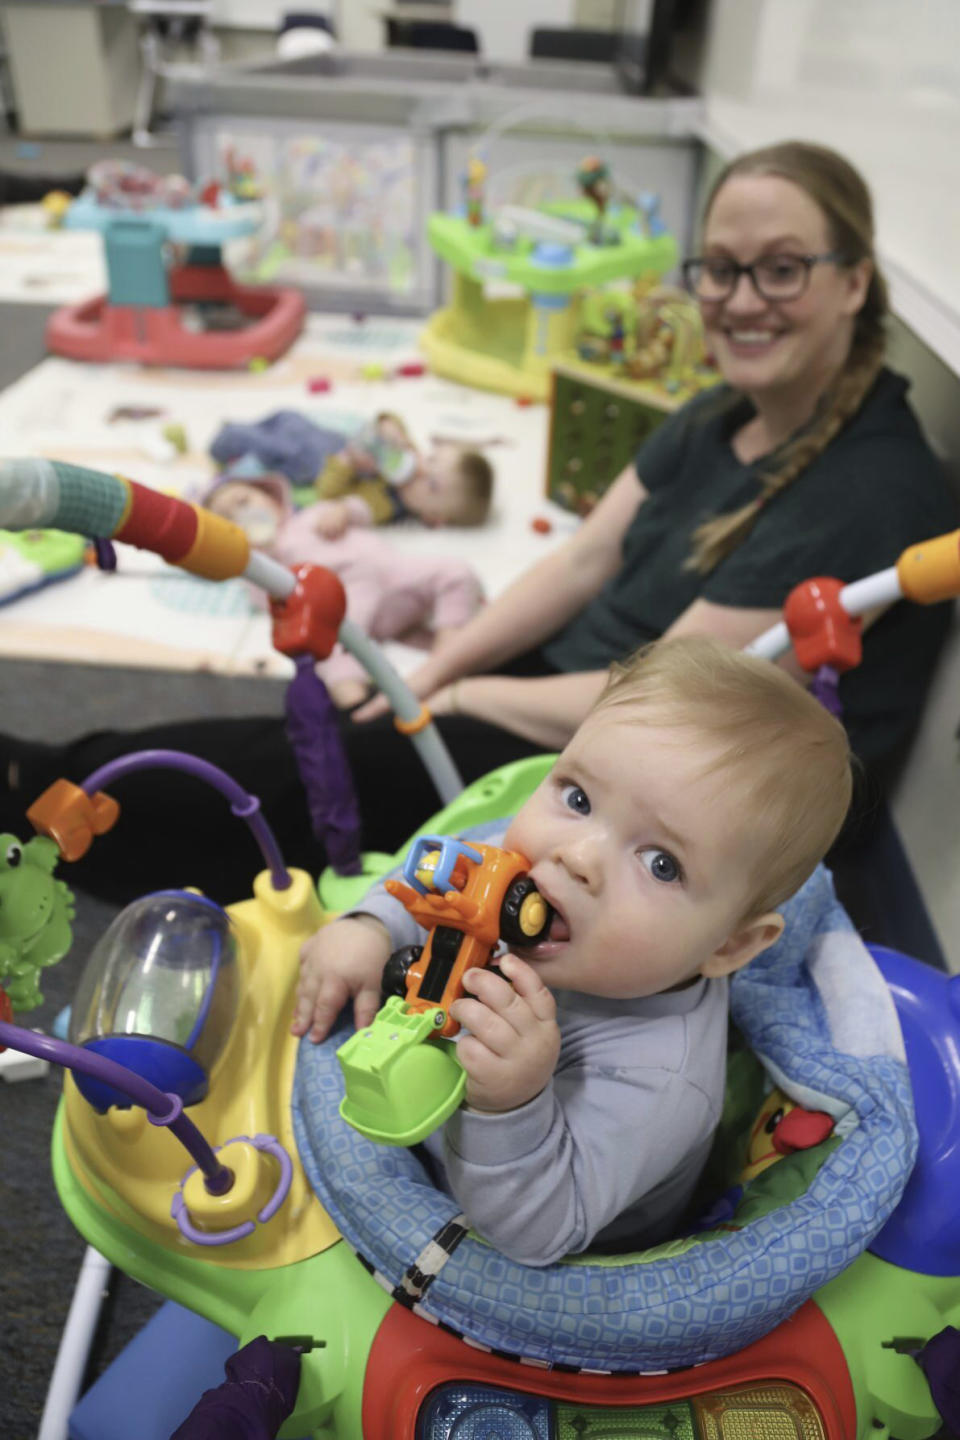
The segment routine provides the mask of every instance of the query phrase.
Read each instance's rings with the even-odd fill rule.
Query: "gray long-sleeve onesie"
[[[540,1266],[599,1243],[629,1238],[630,1246],[649,1246],[670,1238],[687,1204],[707,1156],[723,1102],[726,1055],[727,981],[700,979],[685,989],[624,1002],[569,991],[555,992],[562,1047],[552,1081],[530,1102],[505,1114],[480,1113],[463,1106],[424,1145],[440,1170],[443,1185],[457,1200],[482,1238],[514,1260]],[[425,933],[380,884],[357,907],[383,921],[395,946],[424,943]],[[463,838],[501,844],[505,826],[466,831]]]

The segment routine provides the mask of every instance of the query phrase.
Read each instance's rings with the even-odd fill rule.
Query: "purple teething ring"
[[[182,1235],[192,1243],[203,1246],[221,1246],[234,1243],[253,1233],[256,1227],[254,1220],[249,1220],[227,1230],[216,1232],[203,1231],[194,1226],[183,1196],[183,1187],[198,1167],[192,1167],[184,1177],[171,1203],[170,1213]],[[251,1144],[257,1149],[273,1155],[280,1165],[280,1177],[274,1193],[258,1214],[257,1221],[267,1223],[276,1213],[288,1195],[293,1175],[293,1164],[287,1151],[275,1136],[259,1133],[256,1137],[238,1136],[224,1145],[240,1142]],[[215,1154],[226,1147],[215,1147]]]

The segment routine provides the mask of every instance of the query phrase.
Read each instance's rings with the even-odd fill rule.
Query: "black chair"
[[[280,24],[278,33],[283,34],[292,29],[307,28],[324,30],[336,38],[336,30],[329,17],[318,12],[309,11],[288,11],[283,13]]]
[[[479,44],[474,30],[448,23],[412,21],[386,19],[388,46],[398,47],[479,53]]]
[[[653,94],[665,89],[670,93],[691,93],[689,88],[670,74],[671,51],[676,34],[690,24],[695,24],[706,0],[653,0],[645,32],[630,30],[617,32],[575,28],[538,27],[531,31],[529,50],[530,58],[580,60],[613,65],[622,87],[627,94]]]
[[[617,57],[622,37],[615,31],[568,27],[536,27],[530,32],[529,51],[530,58],[585,61],[599,63],[612,63]]]

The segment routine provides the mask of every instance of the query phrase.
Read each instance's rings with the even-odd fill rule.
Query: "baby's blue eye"
[[[677,861],[668,852],[651,848],[640,852],[641,862],[649,872],[654,879],[666,883],[676,882],[682,879],[682,871]]]
[[[588,797],[581,787],[574,784],[569,784],[562,787],[561,797],[564,804],[572,810],[581,815],[589,815],[591,811],[591,805]]]

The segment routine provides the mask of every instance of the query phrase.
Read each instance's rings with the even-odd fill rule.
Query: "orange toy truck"
[[[532,945],[548,933],[553,912],[528,875],[529,862],[520,853],[444,836],[421,836],[413,843],[402,870],[407,883],[387,880],[385,889],[402,902],[416,920],[430,932],[424,946],[407,946],[393,954],[384,972],[384,995],[406,995],[406,1010],[419,1013],[436,1006],[446,1017],[436,1033],[449,1039],[460,1029],[449,1015],[449,1005],[463,992],[462,979],[467,970],[487,966],[500,939],[509,944]]]

